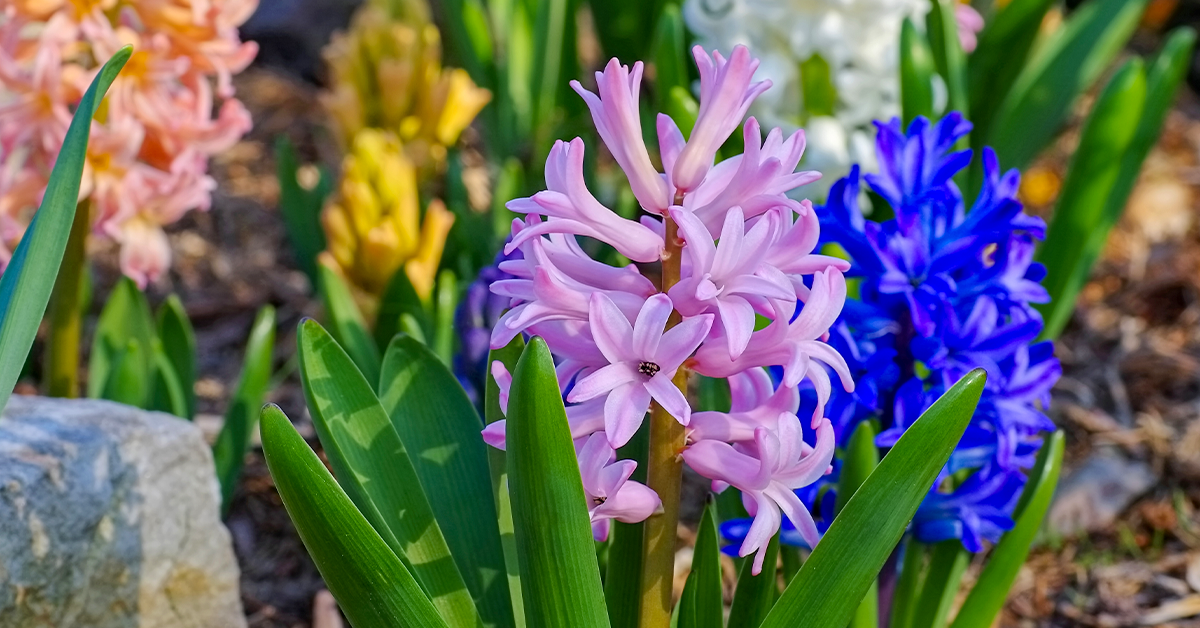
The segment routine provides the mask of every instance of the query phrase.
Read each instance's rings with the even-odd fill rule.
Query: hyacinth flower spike
[[[816,447],[804,443],[799,419],[795,415],[782,414],[774,431],[761,426],[754,431],[753,455],[739,451],[738,447],[716,440],[706,440],[693,444],[681,454],[684,459],[699,475],[733,486],[741,491],[747,509],[755,518],[739,551],[741,557],[756,553],[752,573],[760,574],[767,545],[772,537],[779,530],[782,511],[812,548],[820,539],[812,514],[793,491],[816,481],[829,470],[835,447],[835,439],[831,423],[824,418],[816,422]]]
[[[607,395],[605,406],[605,430],[613,447],[620,447],[627,443],[640,425],[653,399],[684,426],[690,421],[691,409],[685,397],[672,381],[678,369],[707,336],[714,320],[710,314],[686,319],[671,329],[663,332],[673,308],[669,296],[658,294],[647,299],[632,326],[626,318],[607,295],[598,292],[592,295],[589,321],[596,344],[610,363],[596,370],[579,380],[566,399],[571,402],[581,402]]]

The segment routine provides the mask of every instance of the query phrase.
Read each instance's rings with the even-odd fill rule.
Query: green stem
[[[83,274],[86,268],[86,246],[87,234],[90,227],[90,206],[85,200],[77,206],[62,264],[56,282],[50,305],[50,328],[46,351],[46,370],[45,374],[47,394],[53,397],[74,398],[78,396],[82,317],[81,297]]]
[[[661,499],[663,511],[645,521],[641,586],[641,602],[639,626],[643,628],[665,628],[670,625],[672,606],[672,589],[682,475],[682,465],[679,455],[686,443],[685,428],[656,402],[651,406],[649,455],[647,461],[647,484]],[[681,272],[681,244],[675,222],[666,216],[665,221],[666,244],[662,260],[662,279],[660,289],[665,293],[679,281]],[[680,368],[673,380],[676,386],[686,394],[688,374],[687,368]],[[679,312],[673,312],[666,327],[671,328],[680,321]]]

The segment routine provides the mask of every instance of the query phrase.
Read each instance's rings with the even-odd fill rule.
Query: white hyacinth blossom
[[[910,17],[919,23],[930,7],[929,0],[685,0],[684,15],[688,26],[706,48],[727,51],[739,44],[747,45],[761,61],[754,80],[770,79],[775,87],[760,96],[751,111],[766,127],[779,126],[789,130],[803,126],[808,137],[803,167],[824,172],[822,181],[803,190],[807,196],[820,196],[856,162],[868,170],[874,169],[874,119],[886,119],[899,114],[899,38],[904,17]],[[802,72],[816,54],[829,66],[829,81],[837,94],[831,115],[815,115],[805,105]]]

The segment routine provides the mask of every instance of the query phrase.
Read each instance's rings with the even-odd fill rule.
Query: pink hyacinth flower
[[[566,233],[591,237],[609,244],[628,259],[639,262],[659,261],[665,244],[661,235],[640,223],[622,218],[599,202],[587,188],[583,173],[584,143],[579,137],[568,143],[557,140],[547,159],[545,175],[548,189],[528,198],[517,199],[507,203],[506,207],[515,212],[525,214],[538,214],[548,217],[547,221],[534,225],[528,225],[514,236],[504,250],[509,253],[531,238],[550,233]]]
[[[753,446],[741,451],[727,443],[714,440],[702,440],[685,449],[682,456],[689,466],[704,477],[730,485],[742,491],[747,508],[755,518],[738,553],[743,557],[755,552],[752,574],[760,574],[768,543],[781,526],[781,509],[809,545],[815,547],[820,538],[811,514],[793,490],[812,484],[828,471],[835,449],[835,437],[831,423],[825,418],[816,423],[816,447],[808,446],[803,439],[801,426],[794,414],[779,417],[777,430],[757,427]]]
[[[730,359],[736,359],[746,349],[755,326],[756,305],[766,312],[768,300],[784,302],[789,308],[796,298],[790,279],[773,267],[763,264],[763,259],[771,244],[773,223],[768,220],[761,220],[748,230],[741,208],[735,206],[727,211],[718,243],[714,244],[712,236],[698,217],[685,210],[673,208],[670,215],[677,223],[686,243],[683,252],[690,265],[684,277],[668,293],[676,307],[685,317],[711,311],[718,314],[718,323],[726,338]]]
[[[662,214],[670,204],[667,185],[662,175],[654,168],[642,137],[639,103],[640,87],[644,65],[639,61],[634,64],[632,72],[615,58],[609,62],[604,71],[595,73],[599,96],[587,90],[577,81],[571,81],[570,85],[585,101],[590,110],[599,135],[625,174],[636,198],[646,211]]]
[[[663,331],[673,309],[670,298],[663,294],[656,294],[646,300],[633,325],[606,294],[598,292],[592,295],[589,321],[595,343],[608,360],[608,364],[592,372],[578,381],[568,397],[569,402],[582,402],[605,396],[605,428],[610,444],[615,448],[625,445],[639,427],[653,399],[682,424],[687,425],[690,419],[691,408],[682,392],[673,384],[672,379],[683,363],[708,335],[714,318],[710,314],[688,318],[669,330]]]
[[[977,34],[986,26],[983,17],[972,7],[968,4],[962,3],[956,3],[955,10],[955,17],[958,29],[958,34],[963,50],[968,53],[973,52],[977,46]]]
[[[573,441],[581,439],[604,429],[604,406],[602,398],[583,403],[566,406],[566,413]],[[499,389],[498,399],[501,411],[506,416],[512,381],[512,377],[502,362],[494,361],[489,369]],[[506,450],[506,420],[500,420],[489,424],[481,431],[486,444],[501,450]]]
[[[697,119],[690,137],[674,162],[670,178],[677,190],[686,193],[696,189],[705,178],[713,164],[717,150],[741,123],[753,101],[771,85],[770,81],[750,83],[760,62],[752,57],[745,46],[736,46],[728,61],[718,52],[713,51],[711,58],[700,45],[693,47],[693,54],[700,73],[700,98]]]
[[[638,464],[631,460],[615,461],[615,451],[602,434],[594,434],[584,441],[578,452],[579,466],[595,540],[600,541],[607,540],[612,519],[627,523],[635,523],[643,521],[661,509],[661,500],[655,492],[644,485],[628,480]]]

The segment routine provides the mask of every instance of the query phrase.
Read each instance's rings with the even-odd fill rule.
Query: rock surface
[[[9,628],[245,628],[239,592],[239,574],[227,531],[220,521],[218,489],[210,450],[196,426],[165,414],[146,412],[106,401],[49,399],[13,396],[0,420],[0,625]]]
[[[1060,483],[1048,515],[1048,524],[1051,530],[1062,536],[1072,536],[1082,533],[1106,529],[1137,498],[1154,486],[1157,479],[1150,467],[1143,462],[1129,459],[1112,449],[1098,449]]]

